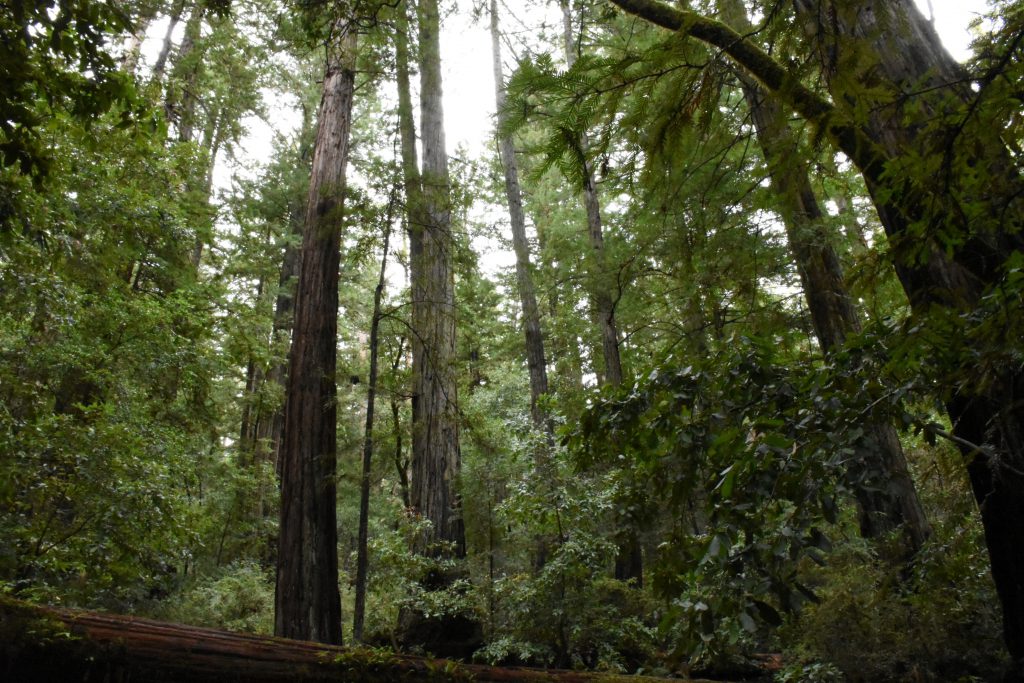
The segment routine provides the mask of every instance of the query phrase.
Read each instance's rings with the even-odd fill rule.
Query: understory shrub
[[[177,595],[170,597],[165,606],[157,616],[166,620],[239,632],[268,635],[273,633],[274,617],[274,574],[253,562],[237,562],[208,577],[201,578],[186,587]]]
[[[1001,648],[1000,613],[977,520],[970,518],[937,526],[933,538],[908,568],[895,567],[879,559],[862,540],[852,540],[837,548],[822,567],[805,568],[807,584],[812,585],[820,602],[806,605],[799,613],[791,615],[778,633],[788,665],[776,680],[846,680],[851,682],[922,681],[995,680],[1004,664]],[[805,679],[785,677],[800,670],[817,673]],[[843,678],[829,678],[839,672]]]

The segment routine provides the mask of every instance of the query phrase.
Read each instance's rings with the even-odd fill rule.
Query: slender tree
[[[506,200],[508,205],[513,247],[516,259],[516,276],[524,329],[526,354],[530,381],[531,397],[531,415],[535,426],[551,434],[552,426],[539,402],[542,395],[548,394],[548,380],[543,335],[533,279],[522,199],[514,145],[511,134],[505,131],[507,116],[505,111],[506,97],[502,65],[497,0],[491,0],[490,8],[493,69],[494,73],[500,161],[504,170]]]
[[[373,437],[373,426],[378,377],[379,326],[382,315],[381,310],[381,301],[386,283],[386,272],[391,230],[393,197],[387,211],[383,245],[378,281],[374,291],[373,308],[369,341],[369,367],[366,414],[360,484],[360,500],[357,545],[357,558],[353,628],[353,641],[362,642],[365,611],[368,558],[367,548],[371,469],[374,444]]]
[[[601,335],[604,365],[603,382],[612,386],[620,386],[623,376],[619,345],[619,336],[615,315],[615,292],[612,285],[606,257],[601,209],[593,168],[589,159],[585,159],[583,173],[583,195],[587,218],[588,237],[596,273],[591,288],[594,311]],[[559,0],[562,8],[564,52],[567,65],[570,70],[576,62],[578,49],[574,36],[571,0]],[[584,157],[589,146],[588,134],[584,131],[580,134],[579,145]]]
[[[603,383],[615,387],[622,385],[623,375],[619,343],[619,334],[615,314],[616,296],[606,254],[601,209],[593,167],[586,155],[589,144],[588,134],[584,130],[578,139],[583,158],[583,196],[587,219],[588,236],[595,272],[591,287],[594,315],[597,320],[601,336],[604,365]],[[642,553],[638,536],[633,524],[626,522],[621,524],[619,546],[615,561],[615,577],[621,580],[633,580],[642,585],[643,574]],[[571,69],[576,62],[578,47],[574,38],[572,11],[570,0],[560,0],[563,20],[563,34],[564,50],[567,66]]]
[[[161,49],[154,64],[152,76],[152,81],[158,83],[162,82],[173,45],[173,34],[175,29],[180,21],[186,6],[186,0],[177,0],[173,6],[170,13],[167,28],[162,43]]]
[[[341,224],[355,79],[356,37],[354,25],[343,19],[334,23],[329,45],[313,158],[297,288],[281,451],[281,507],[275,604],[275,633],[279,636],[333,643],[341,643],[341,621],[338,573],[336,513],[336,347]]]

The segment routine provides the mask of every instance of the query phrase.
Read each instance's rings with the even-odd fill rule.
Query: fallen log
[[[339,682],[369,683],[399,681],[460,681],[582,683],[652,683],[666,679],[598,673],[485,666],[389,653],[365,648],[347,648],[279,638],[248,635],[127,616],[30,605],[0,597],[0,679],[28,683],[78,683],[82,681],[225,683],[300,683]]]

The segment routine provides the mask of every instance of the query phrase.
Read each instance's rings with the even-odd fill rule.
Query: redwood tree
[[[331,643],[341,643],[341,617],[338,578],[336,511],[336,347],[341,223],[354,89],[356,36],[353,25],[341,20],[334,23],[323,85],[301,251],[298,282],[294,298],[294,324],[287,385],[284,427],[280,449],[281,507],[275,604],[275,635]]]
[[[413,330],[422,351],[414,356],[411,497],[414,509],[432,524],[422,551],[438,553],[437,543],[452,543],[457,558],[465,555],[465,532],[455,488],[460,465],[457,395],[455,376],[455,329],[453,251],[450,185],[443,119],[438,0],[422,0],[418,4],[422,169],[419,175],[419,196],[409,199],[416,208],[411,217],[422,224],[411,227],[419,236],[418,249],[413,251]]]
[[[824,215],[810,181],[807,161],[799,159],[798,144],[782,108],[748,73],[739,70],[738,75],[759,143],[768,166],[773,188],[776,192],[791,254],[796,265],[816,337],[823,352],[830,353],[842,345],[848,337],[862,332],[860,318],[847,288],[841,264],[823,224]],[[865,437],[849,466],[853,478],[866,481],[856,489],[861,534],[866,538],[878,538],[902,526],[905,553],[911,554],[919,550],[929,535],[930,530],[895,429],[889,424],[867,419],[863,426]],[[753,31],[740,0],[722,0],[720,4],[735,27],[745,32]]]

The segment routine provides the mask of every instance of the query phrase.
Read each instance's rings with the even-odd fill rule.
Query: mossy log
[[[8,599],[0,599],[0,680],[25,682],[68,683],[86,681],[134,681],[208,683],[269,683],[421,681],[527,681],[569,683],[598,683],[660,681],[665,679],[580,672],[492,667],[387,653],[376,650],[330,646],[317,643],[241,634],[120,615],[33,606]]]

